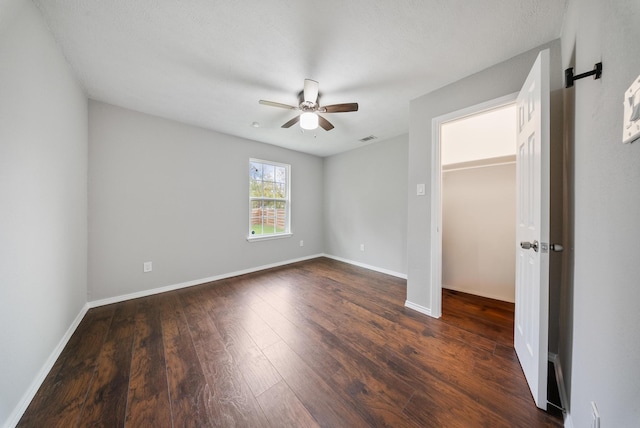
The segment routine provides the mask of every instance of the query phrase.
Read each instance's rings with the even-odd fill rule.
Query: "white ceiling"
[[[409,100],[559,37],[565,9],[565,0],[252,0],[34,0],[90,98],[229,134],[326,157],[364,145],[357,140],[372,135],[384,139],[409,132]],[[257,104],[260,99],[295,105],[305,77],[320,82],[321,105],[358,101],[359,112],[326,114],[336,129],[301,132],[298,124],[287,130],[279,127],[298,112]]]

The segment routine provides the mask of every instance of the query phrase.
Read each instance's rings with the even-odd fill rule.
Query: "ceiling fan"
[[[318,82],[310,79],[304,79],[304,90],[299,94],[300,102],[298,106],[293,106],[281,103],[263,100],[258,101],[260,104],[274,107],[301,111],[302,113],[282,125],[282,128],[288,128],[298,122],[303,129],[310,130],[315,129],[319,126],[328,131],[334,128],[332,124],[317,113],[334,113],[358,111],[358,103],[353,103],[335,104],[321,107],[319,104]]]

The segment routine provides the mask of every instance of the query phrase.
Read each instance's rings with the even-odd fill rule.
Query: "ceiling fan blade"
[[[327,120],[323,117],[319,115],[318,116],[319,122],[319,126],[323,128],[324,130],[329,131],[335,127]]]
[[[282,128],[288,128],[295,124],[295,123],[299,122],[300,118],[300,116],[298,115],[284,124],[283,123]]]
[[[263,100],[259,100],[259,104],[275,107],[277,107],[287,109],[298,109],[298,107],[276,102],[269,101]]]
[[[317,110],[326,113],[349,112],[358,111],[358,103],[345,103],[343,104],[337,104],[325,106]]]
[[[316,103],[318,96],[318,86],[319,86],[318,82],[310,79],[305,79],[304,84],[304,101],[307,102]]]

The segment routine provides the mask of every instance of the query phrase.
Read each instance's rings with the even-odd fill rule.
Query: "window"
[[[250,159],[249,178],[249,199],[250,203],[249,224],[249,240],[290,236],[290,165],[256,159]]]

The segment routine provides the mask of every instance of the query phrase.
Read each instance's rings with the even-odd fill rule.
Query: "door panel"
[[[540,53],[517,98],[518,119],[517,156],[516,292],[514,339],[514,346],[534,400],[539,408],[546,409],[547,403],[546,387],[547,381],[548,339],[548,288],[549,196],[549,110],[549,50]]]

